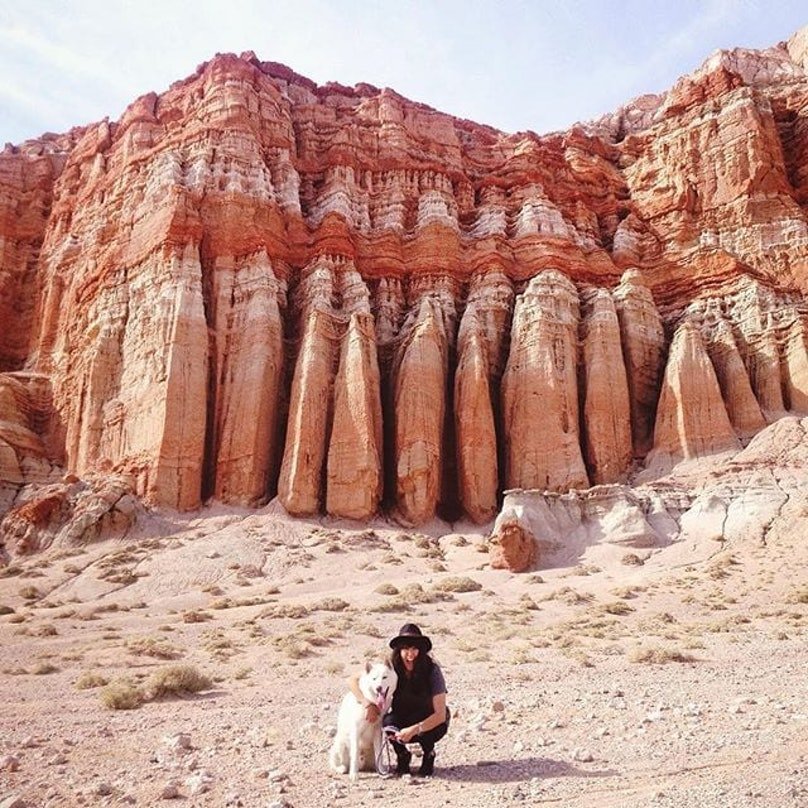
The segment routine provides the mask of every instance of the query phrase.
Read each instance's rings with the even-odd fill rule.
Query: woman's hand
[[[409,743],[415,736],[419,734],[419,724],[402,729],[397,735],[395,739],[403,743]]]

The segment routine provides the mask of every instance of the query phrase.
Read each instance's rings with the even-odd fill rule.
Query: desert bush
[[[34,600],[40,597],[40,593],[37,587],[33,585],[28,585],[23,587],[19,589],[19,594],[23,599],[28,600]]]
[[[91,671],[86,671],[79,676],[74,685],[78,690],[86,690],[104,686],[108,684],[108,679],[102,675]]]
[[[52,664],[48,662],[38,662],[34,667],[31,672],[36,675],[45,675],[53,673],[58,672],[58,668]]]
[[[210,689],[212,685],[211,679],[192,666],[188,665],[173,665],[161,669],[153,673],[149,678],[145,686],[145,693],[150,700],[167,696],[194,693]]]
[[[427,591],[418,583],[411,583],[400,590],[400,597],[406,602],[410,604],[427,604],[444,601],[449,601],[454,598],[453,594],[433,587],[431,590]]]
[[[162,659],[176,659],[182,655],[180,650],[170,644],[163,638],[145,636],[129,639],[126,643],[126,647],[131,654],[149,656]]]
[[[309,609],[305,606],[301,604],[275,604],[264,609],[259,616],[261,618],[278,618],[301,619],[309,615]]]
[[[40,637],[55,636],[58,634],[57,629],[51,624],[45,624],[38,626],[31,631],[32,635]]]
[[[13,614],[15,610],[11,607],[4,604],[0,604],[0,615]]]
[[[525,593],[519,597],[519,605],[522,609],[530,611],[535,611],[541,609],[531,596]]]
[[[590,593],[582,593],[575,590],[568,586],[565,586],[548,594],[542,600],[550,601],[551,600],[560,600],[568,605],[577,605],[591,602],[595,597]]]
[[[144,694],[141,690],[131,682],[126,680],[118,680],[112,682],[104,687],[100,692],[99,696],[102,703],[106,708],[116,710],[125,710],[134,709],[140,706],[145,699]]]
[[[804,586],[797,589],[788,596],[788,602],[793,603],[808,604],[808,586]]]
[[[195,623],[204,622],[213,619],[209,613],[199,610],[190,610],[182,613],[182,619],[184,623]]]
[[[632,612],[635,610],[623,601],[616,601],[612,602],[608,602],[600,606],[600,610],[605,613],[615,615],[624,615]]]
[[[393,583],[385,582],[376,587],[374,591],[378,594],[387,595],[395,595],[399,594],[399,590]]]
[[[439,581],[434,585],[434,589],[443,592],[463,593],[479,591],[483,588],[481,584],[468,576],[450,576]]]
[[[396,596],[373,606],[369,610],[376,613],[387,613],[406,612],[410,610],[410,605],[402,596]]]
[[[277,649],[281,651],[288,657],[295,660],[305,658],[312,655],[312,650],[309,644],[306,640],[293,635],[282,635],[273,639],[273,643]]]
[[[696,661],[696,658],[689,654],[675,648],[665,647],[637,647],[630,650],[628,654],[629,661],[635,663],[663,664],[673,662],[683,663]]]
[[[329,598],[325,598],[315,603],[310,607],[311,611],[321,611],[342,612],[350,606],[348,602],[340,598],[330,597]]]
[[[627,553],[622,556],[621,561],[622,565],[633,566],[640,566],[645,564],[644,560],[639,556],[635,553]]]

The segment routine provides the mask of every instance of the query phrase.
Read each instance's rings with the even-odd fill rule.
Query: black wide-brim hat
[[[430,651],[432,647],[432,643],[429,637],[424,635],[417,625],[408,623],[402,626],[398,635],[392,638],[389,642],[389,648],[394,649],[406,646],[416,646],[421,652],[426,653]]]

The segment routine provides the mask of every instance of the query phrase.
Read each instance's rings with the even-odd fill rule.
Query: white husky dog
[[[399,677],[388,664],[367,662],[358,680],[359,688],[366,699],[378,707],[381,716],[375,723],[369,722],[366,717],[366,705],[359,702],[352,692],[347,693],[343,699],[338,713],[337,730],[330,753],[330,765],[335,772],[343,774],[349,772],[352,780],[356,779],[359,770],[373,771],[382,743],[382,717],[390,708]]]

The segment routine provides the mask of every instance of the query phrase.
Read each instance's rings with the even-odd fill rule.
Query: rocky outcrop
[[[493,569],[507,569],[513,572],[522,572],[532,569],[538,562],[538,544],[535,537],[518,513],[509,511],[507,516],[498,520],[495,530],[489,541],[489,561]]]
[[[117,477],[95,477],[88,481],[70,479],[40,487],[6,512],[0,523],[0,556],[21,556],[44,550],[52,546],[57,547],[81,546],[95,540],[117,538],[124,538],[136,519],[138,504],[129,489],[127,481]]]
[[[632,458],[632,444],[629,390],[621,347],[620,329],[614,303],[607,290],[602,289],[592,293],[586,302],[582,324],[583,363],[582,370],[584,397],[583,418],[585,457],[591,480],[595,484],[613,483],[621,480],[627,474]]]
[[[402,519],[407,523],[418,525],[433,516],[440,496],[443,458],[443,437],[447,372],[448,348],[441,307],[435,300],[425,296],[418,307],[414,321],[400,350],[395,385],[395,414],[396,501]]]
[[[526,290],[517,298],[512,327],[510,352],[502,383],[502,398],[506,467],[506,487],[557,491],[588,487],[589,483],[580,448],[578,394],[577,388],[579,303],[575,286],[560,273],[548,270],[531,279]]]
[[[35,475],[109,473],[124,476],[139,497],[166,508],[195,509],[208,498],[255,507],[276,495],[289,513],[367,519],[380,509],[414,525],[435,516],[489,521],[508,487],[563,491],[618,480],[648,459],[657,423],[656,457],[693,457],[753,436],[765,424],[808,408],[807,292],[808,288],[808,200],[805,32],[779,48],[719,53],[668,92],[635,100],[600,121],[545,136],[507,133],[452,117],[368,84],[322,86],[251,53],[219,55],[161,94],[135,100],[120,118],[5,148],[0,162],[0,373],[41,380],[49,393],[27,412],[15,381],[0,385],[0,471],[9,481],[4,508]],[[698,333],[683,332],[669,349],[669,337],[684,317]],[[720,431],[708,436],[695,414]]]
[[[745,448],[726,457],[705,458],[696,466],[680,467],[663,479],[630,488],[616,485],[597,486],[586,491],[561,494],[533,491],[507,492],[489,541],[490,559],[499,567],[516,571],[577,565],[585,559],[606,566],[626,563],[625,548],[645,550],[679,544],[681,556],[691,563],[714,558],[717,546],[733,549],[743,545],[761,547],[772,540],[773,525],[781,519],[791,526],[805,508],[804,471],[808,457],[808,419],[788,416],[758,433]],[[635,563],[642,563],[639,552],[627,556]],[[524,563],[532,555],[533,563]]]
[[[738,436],[742,438],[749,438],[765,427],[766,423],[754,393],[730,326],[720,315],[716,322],[708,344],[708,350],[730,420]]]
[[[383,490],[382,457],[383,445],[379,371],[372,317],[368,314],[353,313],[342,343],[341,355],[335,383],[334,414],[327,464],[327,496],[326,509],[329,514],[360,520],[371,518],[377,511]]]
[[[615,306],[618,317],[629,392],[632,438],[635,456],[643,457],[652,446],[654,419],[665,355],[665,337],[662,321],[652,296],[639,271],[634,269],[624,272],[619,286],[614,291]]]
[[[214,268],[212,298],[214,305],[212,316],[216,343],[211,376],[217,381],[213,386],[212,440],[215,465],[213,495],[222,501],[250,505],[262,502],[271,491],[277,464],[279,423],[278,414],[283,393],[284,356],[282,311],[285,305],[285,288],[276,277],[266,253],[262,251],[238,262],[219,260]]]
[[[691,459],[722,451],[740,448],[740,444],[728,417],[715,371],[696,327],[687,320],[677,329],[670,349],[660,396],[654,432],[654,447],[648,463],[653,468],[663,468],[681,459]]]
[[[498,505],[499,483],[497,408],[493,393],[502,374],[505,342],[513,298],[512,286],[504,274],[495,270],[474,276],[466,309],[460,326],[458,340],[458,362],[455,374],[454,395],[457,449],[457,481],[459,497],[465,511],[475,522],[482,523],[494,518]]]

